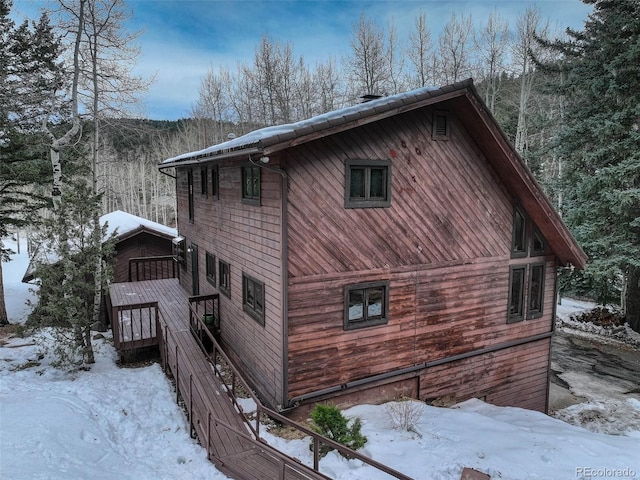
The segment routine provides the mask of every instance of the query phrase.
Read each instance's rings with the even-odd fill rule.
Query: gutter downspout
[[[265,163],[254,161],[251,155],[249,155],[249,162],[255,166],[278,173],[282,176],[281,207],[281,265],[282,273],[281,275],[282,283],[281,289],[282,315],[282,389],[281,396],[283,404],[277,406],[278,411],[284,411],[290,407],[290,403],[288,399],[288,207],[288,174],[284,169],[277,167],[270,166]],[[285,162],[284,157],[281,162]]]

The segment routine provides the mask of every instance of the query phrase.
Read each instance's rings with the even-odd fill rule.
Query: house
[[[107,238],[115,231],[116,237],[113,283],[131,281],[131,274],[139,277],[148,276],[148,272],[145,273],[141,267],[136,271],[130,267],[130,259],[154,257],[168,257],[173,255],[174,249],[172,241],[177,237],[177,229],[122,211],[118,210],[104,215],[100,218],[101,225],[107,224]],[[155,263],[153,269],[157,264],[168,271],[161,275],[154,274],[154,278],[165,276],[171,276],[169,270],[173,268],[173,262],[168,260],[165,262]],[[152,268],[150,262],[145,262],[146,269]]]
[[[436,89],[422,89],[371,101],[296,123],[262,129],[208,148],[167,159],[158,166],[163,170],[175,168],[181,267],[180,284],[191,295],[220,292],[220,342],[264,403],[284,411],[325,400],[344,406],[354,402],[385,400],[405,395],[442,405],[476,396],[492,403],[546,411],[551,343],[555,312],[556,272],[559,267],[584,268],[585,255],[483,103],[471,80]]]
[[[173,240],[177,237],[177,230],[159,223],[119,210],[100,216],[100,226],[107,225],[105,240],[115,234],[114,274],[113,283],[131,281],[129,264],[131,259],[153,257],[168,257],[174,254]],[[35,260],[44,261],[49,263],[56,262],[58,258],[51,258],[52,253],[46,248],[37,248],[24,276],[22,281],[27,283],[33,280],[35,275]],[[172,261],[168,260],[164,262],[157,262],[151,267],[149,261],[145,261],[146,268],[161,268],[168,270],[173,269]],[[170,276],[169,273],[159,274],[154,273],[154,277]],[[141,266],[137,273],[141,277],[145,273]]]

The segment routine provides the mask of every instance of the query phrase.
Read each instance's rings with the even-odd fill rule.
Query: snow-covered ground
[[[13,338],[0,346],[0,478],[10,480],[33,479],[64,480],[106,479],[165,480],[226,478],[207,461],[205,451],[189,437],[187,421],[176,403],[172,387],[157,364],[139,368],[118,368],[115,363],[116,355],[108,340],[96,340],[96,363],[90,371],[67,374],[50,367],[51,356],[41,348],[48,341],[45,333],[38,338]],[[640,429],[630,429],[617,436],[595,433],[536,412],[513,408],[497,407],[472,399],[451,409],[431,407],[418,402],[411,402],[420,412],[413,432],[393,429],[387,406],[360,405],[346,411],[347,416],[359,416],[363,423],[363,432],[368,438],[364,453],[417,479],[459,480],[463,466],[471,467],[502,479],[543,479],[640,478]],[[334,479],[346,480],[390,478],[354,460],[348,461],[331,452],[321,462],[322,471]],[[11,321],[24,321],[24,288],[16,288],[26,267],[21,255],[3,266]],[[312,461],[307,440],[286,440],[266,433],[269,442],[305,462]],[[640,401],[628,399],[630,407],[640,412]]]

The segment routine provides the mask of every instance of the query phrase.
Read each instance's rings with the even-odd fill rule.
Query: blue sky
[[[563,30],[567,27],[582,29],[591,8],[578,0],[477,0],[473,1],[399,0],[350,1],[340,0],[127,0],[133,12],[131,28],[145,30],[138,40],[142,52],[135,72],[149,78],[155,75],[155,81],[143,98],[146,115],[154,119],[174,119],[187,117],[197,99],[200,82],[209,69],[224,65],[233,70],[238,63],[250,63],[257,45],[263,35],[292,44],[295,54],[304,57],[306,64],[311,66],[332,56],[338,60],[349,51],[349,41],[355,24],[363,11],[380,26],[386,28],[393,19],[396,26],[399,41],[403,43],[421,10],[426,14],[433,40],[437,40],[441,27],[448,22],[452,13],[471,15],[475,24],[484,24],[492,10],[497,9],[501,17],[514,27],[516,17],[530,6],[537,5],[543,18],[548,18],[553,27]],[[27,17],[37,19],[40,6],[54,3],[42,0],[14,0],[13,17],[18,22]]]

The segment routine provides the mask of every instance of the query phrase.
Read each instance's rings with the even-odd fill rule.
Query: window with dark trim
[[[208,170],[206,167],[202,167],[200,171],[200,172],[201,194],[207,196],[208,194]]]
[[[187,172],[188,197],[188,209],[189,220],[192,224],[194,220],[194,186],[193,173],[192,169],[188,169]]]
[[[252,165],[253,166],[246,166],[242,167],[242,199],[243,203],[258,205],[260,204],[260,168]]]
[[[384,324],[388,323],[388,282],[373,282],[360,284],[350,285],[345,287],[345,300],[344,329],[349,330]]]
[[[539,256],[543,255],[547,253],[547,244],[546,240],[540,231],[536,228],[534,228],[533,231],[531,245],[531,256]]]
[[[526,265],[520,265],[510,267],[509,293],[508,308],[508,323],[512,323],[520,321],[524,319],[524,304],[526,269]]]
[[[432,138],[435,140],[447,140],[449,137],[449,116],[447,112],[437,111],[433,113],[433,117]]]
[[[219,169],[217,165],[211,168],[211,194],[214,199],[218,199],[219,197]]]
[[[243,285],[243,310],[262,325],[265,325],[264,290],[264,283],[257,280],[243,273],[242,277]]]
[[[208,252],[205,252],[205,256],[206,276],[207,281],[215,287],[216,285],[216,260],[214,255]]]
[[[544,264],[532,264],[529,268],[528,291],[527,319],[539,318],[543,313],[544,289],[544,284],[545,268]]]
[[[219,267],[219,284],[218,282],[219,291],[223,293],[228,297],[230,297],[230,265],[220,259],[218,263]]]
[[[345,208],[364,208],[389,207],[391,203],[391,161],[387,160],[347,160],[345,163]]]
[[[528,219],[524,212],[519,206],[514,207],[511,255],[513,257],[522,257],[527,256],[528,250],[528,227],[527,229]]]

